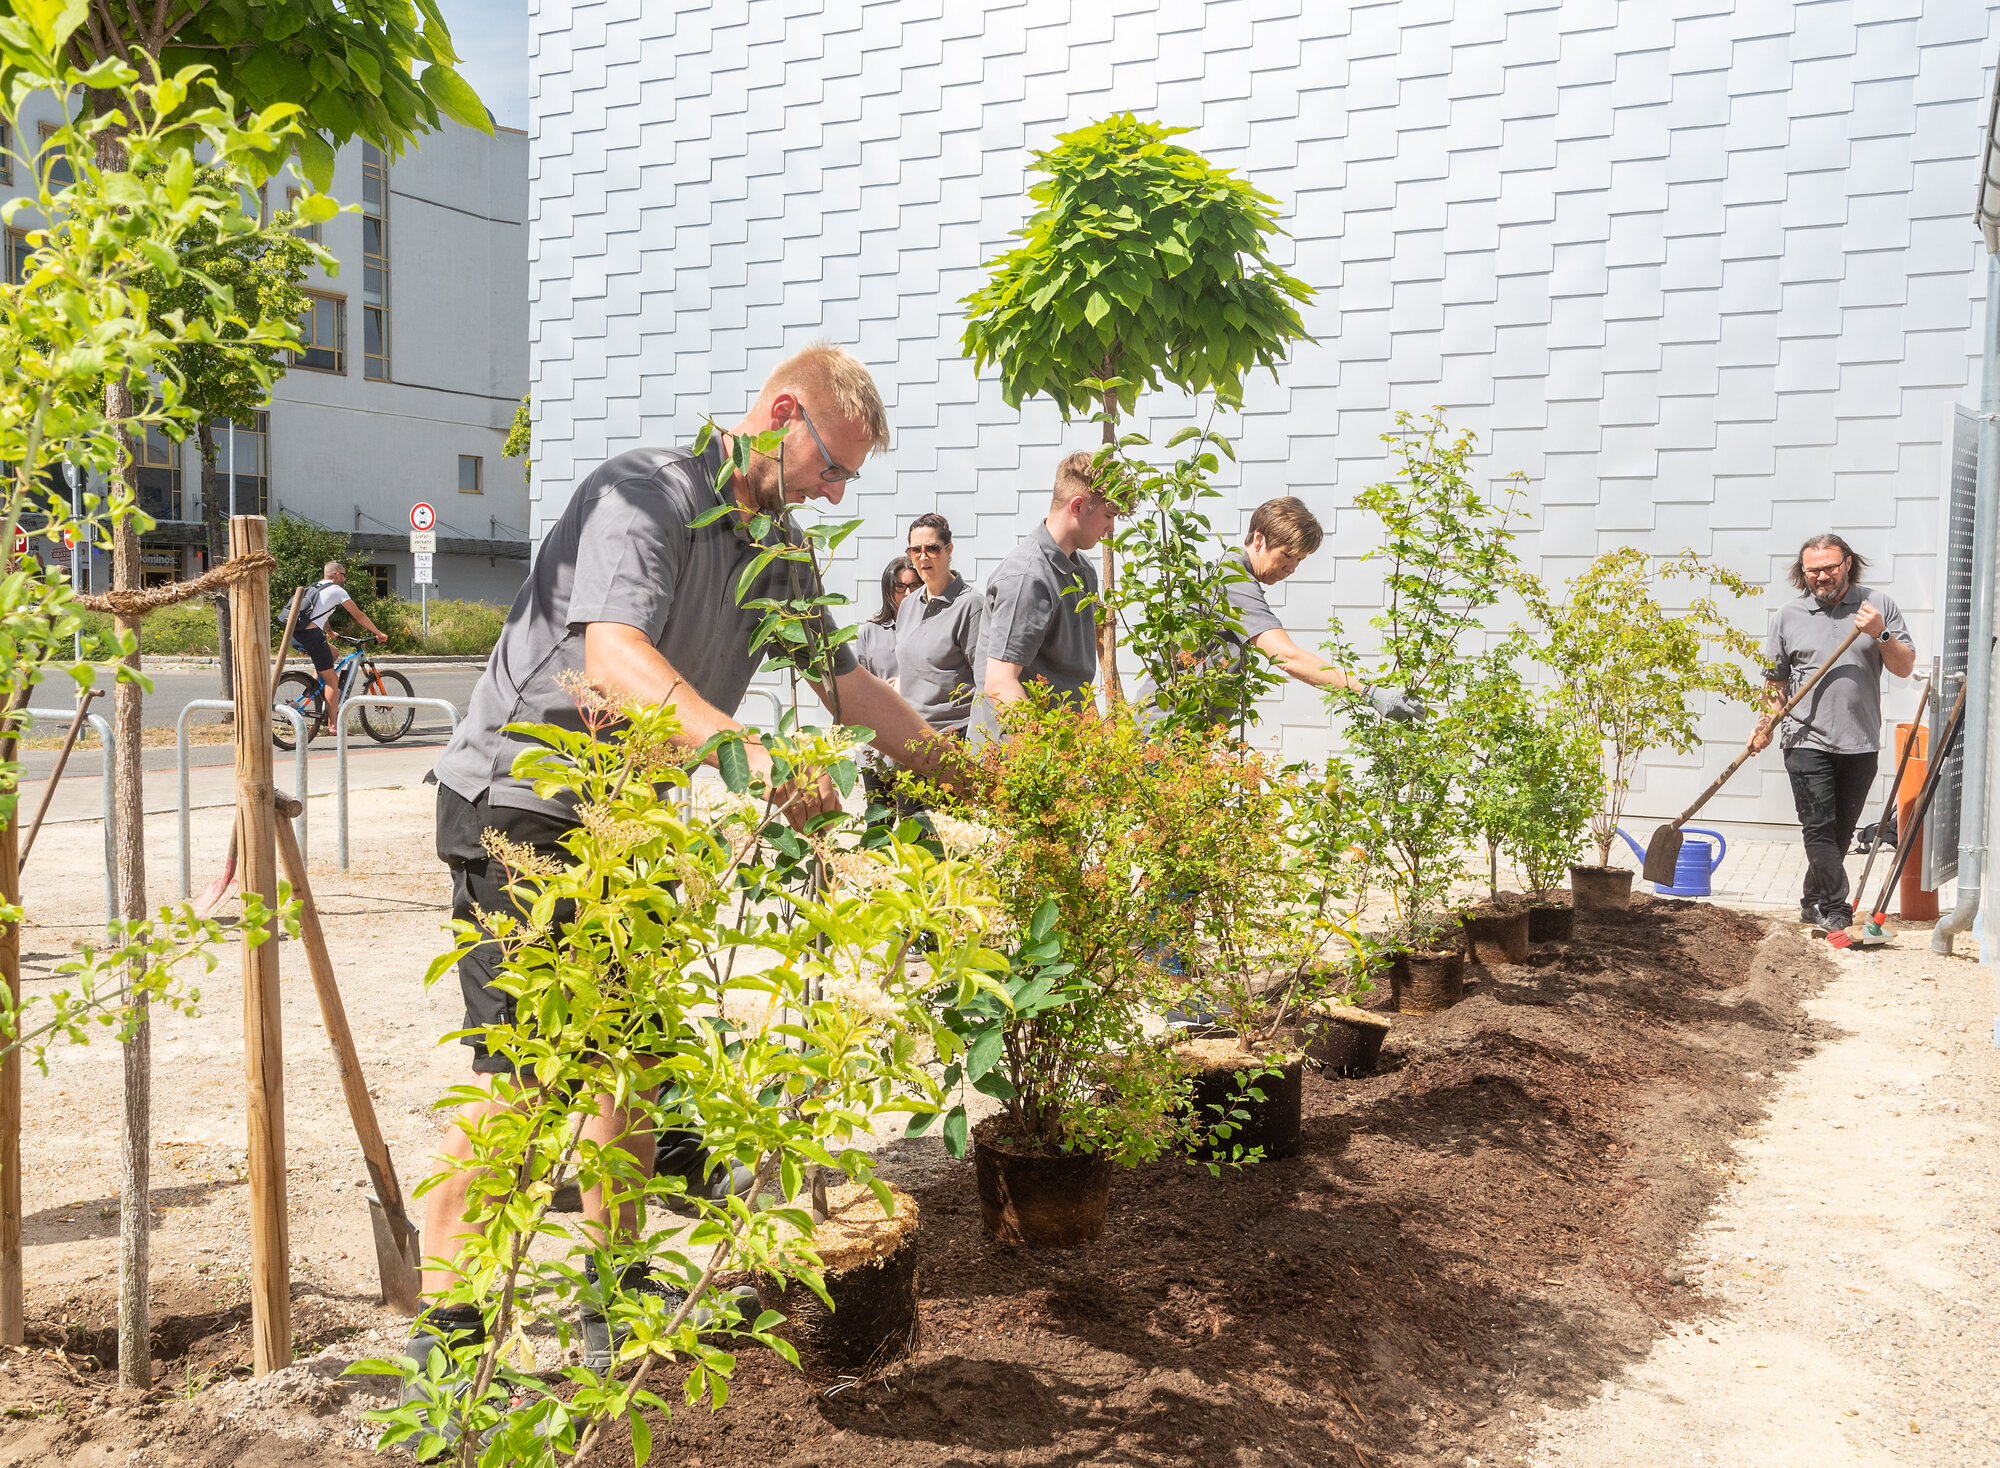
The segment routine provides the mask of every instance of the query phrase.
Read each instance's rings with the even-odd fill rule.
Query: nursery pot
[[[917,1204],[893,1187],[894,1213],[886,1216],[870,1188],[852,1183],[829,1188],[827,1217],[815,1226],[812,1245],[823,1261],[823,1280],[833,1309],[803,1282],[781,1287],[775,1279],[759,1278],[757,1288],[761,1307],[781,1312],[787,1320],[774,1331],[795,1347],[803,1373],[821,1380],[866,1374],[911,1351],[917,1330]]]
[[[1189,1105],[1196,1123],[1205,1129],[1227,1119],[1229,1134],[1207,1140],[1189,1153],[1196,1161],[1225,1160],[1238,1152],[1258,1148],[1266,1161],[1295,1155],[1301,1146],[1303,1056],[1294,1055],[1283,1061],[1277,1074],[1261,1073],[1277,1062],[1246,1051],[1236,1039],[1202,1039],[1175,1046],[1175,1054],[1195,1077]]]
[[[1474,954],[1480,962],[1492,964],[1519,964],[1526,960],[1530,945],[1529,910],[1525,908],[1506,909],[1480,908],[1467,917],[1466,926]]]
[[[1308,1018],[1308,1023],[1315,1031],[1305,1054],[1326,1072],[1348,1078],[1361,1078],[1373,1073],[1390,1026],[1388,1019],[1357,1008],[1341,1006],[1314,1011]]]
[[[1529,939],[1532,944],[1567,941],[1572,938],[1574,927],[1574,910],[1566,904],[1544,902],[1532,905],[1529,909]]]
[[[1624,911],[1628,909],[1634,872],[1626,868],[1577,865],[1570,868],[1574,911],[1582,912],[1605,912]]]
[[[973,1129],[975,1174],[984,1228],[996,1241],[1036,1248],[1074,1247],[1097,1238],[1104,1228],[1108,1206],[1112,1163],[1096,1153],[1047,1153],[999,1140],[999,1118],[988,1118]]]
[[[1463,996],[1465,957],[1462,951],[1451,950],[1398,953],[1390,970],[1394,1008],[1399,1012],[1416,1015],[1439,1013],[1455,1005]]]

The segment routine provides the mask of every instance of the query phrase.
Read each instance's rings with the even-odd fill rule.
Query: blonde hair
[[[1261,534],[1268,546],[1284,550],[1303,558],[1317,552],[1323,540],[1323,527],[1302,501],[1296,497],[1284,496],[1266,501],[1253,512],[1246,538]]]
[[[1051,505],[1052,509],[1063,509],[1072,498],[1080,495],[1100,501],[1104,500],[1099,473],[1093,469],[1094,454],[1089,451],[1076,451],[1063,458],[1056,467]]]
[[[790,391],[813,409],[830,412],[867,433],[872,452],[886,452],[890,446],[890,433],[886,410],[869,368],[838,344],[824,339],[814,342],[782,361],[766,378],[756,404],[764,408],[781,392]]]

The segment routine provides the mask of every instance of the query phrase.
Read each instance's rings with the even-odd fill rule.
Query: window
[[[296,225],[292,232],[298,237],[315,244],[321,243],[321,233],[319,223]],[[295,215],[303,192],[296,188],[288,188],[286,194],[286,209]]]
[[[49,140],[57,129],[54,124],[42,123],[39,127],[42,148],[52,153],[49,163],[49,187],[52,192],[69,187],[74,181],[74,172],[63,150],[59,147],[52,147]]]
[[[393,595],[393,567],[388,565],[371,565],[365,568],[369,575],[374,595],[378,598],[385,598]]]
[[[13,185],[13,138],[10,124],[0,121],[0,185]]]
[[[137,445],[138,508],[160,522],[181,520],[181,444],[165,435],[159,425],[148,425],[144,438]]]
[[[30,245],[25,231],[11,228],[6,231],[5,244],[5,272],[8,283],[20,285],[25,279],[34,250]]]
[[[249,421],[234,424],[234,495],[232,500],[231,469],[231,425],[228,420],[215,420],[211,425],[216,448],[216,483],[222,513],[268,515],[270,494],[268,411],[257,411]]]
[[[336,373],[345,373],[345,300],[339,297],[309,293],[307,307],[298,320],[302,347],[292,354],[292,365]]]
[[[362,213],[364,282],[363,297],[364,349],[364,376],[370,380],[390,380],[388,218],[388,167],[385,155],[373,144],[363,143],[363,190]]]
[[[469,455],[459,455],[457,459],[458,469],[458,491],[463,494],[483,494],[483,484],[482,480],[483,460],[481,456]]]

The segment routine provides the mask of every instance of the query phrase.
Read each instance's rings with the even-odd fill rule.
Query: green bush
[[[477,601],[431,600],[428,638],[422,636],[419,605],[393,597],[375,598],[370,615],[390,637],[388,652],[400,654],[483,655],[490,653],[506,617],[506,608]],[[153,656],[218,656],[217,627],[212,602],[206,597],[153,611],[145,617],[142,653]],[[84,612],[85,656],[106,656],[113,646],[111,618],[105,614]],[[334,630],[353,634],[360,629],[342,613]],[[273,640],[282,634],[276,620],[286,604],[274,601]],[[100,649],[93,655],[90,644],[92,637],[99,639]]]
[[[212,601],[205,597],[155,610],[143,619],[142,653],[159,656],[215,656],[217,649],[217,625]],[[107,614],[87,611],[80,613],[84,632],[86,657],[107,657],[115,654],[112,618]],[[93,638],[99,643],[95,653],[90,646]]]

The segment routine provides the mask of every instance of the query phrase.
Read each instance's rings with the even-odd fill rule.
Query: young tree
[[[1245,375],[1259,367],[1274,371],[1295,341],[1309,340],[1297,310],[1313,291],[1270,259],[1270,245],[1280,234],[1274,200],[1236,173],[1168,140],[1187,131],[1121,114],[1057,137],[1057,147],[1033,154],[1032,167],[1046,176],[1028,191],[1039,208],[1018,235],[1025,242],[991,264],[986,284],[962,301],[968,312],[963,344],[978,370],[998,365],[1005,402],[1014,407],[1037,393],[1051,398],[1066,419],[1082,410],[1099,418],[1106,446],[1117,443],[1119,417],[1133,412],[1138,392],[1168,386],[1237,404]],[[1117,696],[1114,548],[1104,542],[1098,651],[1108,693]]]
[[[1690,551],[1657,560],[1639,548],[1627,546],[1602,554],[1553,598],[1537,578],[1523,577],[1522,590],[1543,634],[1535,655],[1551,670],[1554,706],[1602,753],[1603,806],[1590,822],[1600,867],[1606,864],[1639,759],[1648,749],[1665,746],[1685,754],[1697,746],[1701,693],[1752,706],[1759,696],[1734,658],[1753,659],[1759,650],[1756,639],[1731,623],[1713,593],[1722,592],[1740,601],[1761,588]],[[1688,583],[1698,592],[1684,609],[1669,611],[1656,593],[1670,582]]]
[[[178,248],[180,274],[170,285],[156,269],[137,282],[148,298],[153,322],[165,331],[171,318],[192,319],[208,314],[213,300],[190,270],[227,292],[237,314],[250,323],[294,321],[304,312],[308,299],[299,286],[312,263],[338,269],[330,255],[293,233],[294,216],[281,212],[265,228],[228,234],[213,225],[184,236]],[[219,491],[215,421],[245,422],[268,401],[269,384],[284,374],[290,353],[277,345],[249,346],[244,331],[225,324],[214,343],[192,342],[172,348],[169,359],[180,380],[184,405],[199,416],[194,432],[201,463],[201,503],[210,565],[217,565],[228,558],[227,496]],[[227,595],[214,597],[224,697],[234,696]],[[203,184],[220,188],[226,182],[209,170],[198,170]],[[283,606],[274,583],[273,605]]]
[[[514,413],[502,450],[503,457],[520,459],[523,466],[524,482],[532,482],[532,464],[529,458],[532,442],[531,395],[525,393]]]
[[[1363,558],[1384,563],[1385,608],[1371,621],[1381,640],[1373,653],[1360,653],[1337,625],[1327,645],[1334,660],[1370,682],[1399,686],[1433,710],[1430,717],[1403,724],[1383,720],[1351,692],[1327,692],[1346,717],[1348,746],[1360,758],[1348,781],[1351,796],[1370,815],[1371,849],[1396,901],[1395,940],[1420,950],[1446,929],[1444,902],[1465,844],[1474,834],[1465,792],[1473,747],[1471,710],[1459,706],[1478,676],[1486,610],[1496,604],[1519,568],[1512,548],[1514,501],[1494,502],[1473,482],[1470,463],[1477,437],[1469,431],[1451,432],[1440,408],[1420,417],[1399,411],[1396,431],[1382,436],[1401,464],[1398,476],[1363,490],[1355,502],[1381,522],[1384,542]]]

